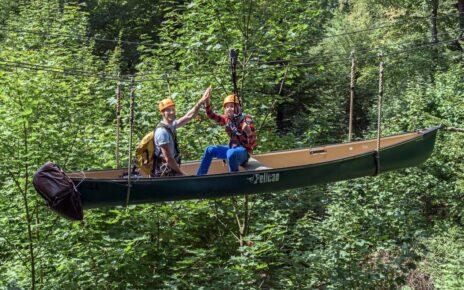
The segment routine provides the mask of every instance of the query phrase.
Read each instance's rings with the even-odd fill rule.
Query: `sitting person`
[[[206,113],[208,118],[212,119],[221,126],[225,126],[226,131],[230,138],[228,146],[224,145],[214,146],[208,146],[205,151],[196,175],[203,175],[207,174],[213,158],[217,158],[228,161],[229,172],[235,172],[239,170],[239,166],[247,162],[256,145],[256,135],[251,116],[243,113],[237,95],[229,95],[223,100],[224,115],[219,115],[213,112],[211,108],[210,97],[210,93],[205,99]]]
[[[172,99],[165,99],[159,102],[159,110],[162,116],[162,120],[156,127],[154,135],[154,140],[155,154],[152,174],[150,175],[153,177],[170,176],[185,175],[180,166],[181,162],[180,153],[178,146],[176,129],[186,124],[197,115],[200,107],[209,96],[211,91],[210,86],[205,92],[203,96],[184,116],[179,119],[176,119],[176,112],[175,105]]]

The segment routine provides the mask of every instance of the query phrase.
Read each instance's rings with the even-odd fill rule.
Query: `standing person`
[[[155,153],[154,159],[153,170],[151,176],[155,177],[185,175],[180,166],[181,162],[180,153],[178,146],[176,129],[186,124],[198,114],[200,107],[210,95],[211,91],[211,86],[204,93],[202,97],[183,117],[176,119],[176,109],[173,100],[168,98],[159,102],[159,110],[162,116],[162,121],[157,126],[154,133],[154,155]]]
[[[227,161],[230,172],[235,172],[239,170],[239,166],[247,162],[257,144],[255,130],[253,124],[252,117],[243,113],[238,97],[234,94],[226,97],[223,102],[224,115],[218,115],[211,110],[210,93],[205,100],[206,112],[207,116],[221,126],[224,126],[230,139],[228,145],[208,146],[205,151],[196,175],[203,175],[207,174],[213,158],[218,158]]]

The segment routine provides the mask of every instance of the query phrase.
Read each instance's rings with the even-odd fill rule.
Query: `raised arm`
[[[198,113],[201,106],[201,103],[197,102],[184,116],[178,119],[178,122],[176,127],[180,127],[185,125],[186,124],[192,119],[197,116]]]
[[[192,119],[197,116],[198,113],[201,106],[205,101],[207,99],[208,99],[211,93],[211,87],[208,87],[206,91],[204,93],[202,97],[186,114],[178,120],[177,127],[180,127],[186,124]]]
[[[207,117],[213,120],[219,124],[219,125],[223,126],[227,123],[226,122],[225,118],[221,115],[219,115],[212,111],[210,99],[208,98],[205,102],[205,109]]]

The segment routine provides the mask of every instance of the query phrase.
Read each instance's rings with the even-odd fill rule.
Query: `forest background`
[[[49,211],[31,185],[32,174],[46,161],[52,160],[68,171],[116,167],[116,88],[119,82],[122,95],[120,153],[121,165],[128,164],[130,75],[135,74],[135,141],[154,128],[158,121],[157,102],[166,96],[175,99],[179,115],[188,110],[208,85],[214,86],[212,102],[218,111],[222,98],[231,91],[228,50],[239,49],[239,87],[246,111],[253,115],[258,131],[258,152],[344,142],[348,139],[351,52],[356,59],[356,79],[353,140],[375,137],[380,55],[385,63],[385,85],[381,132],[386,135],[441,125],[464,128],[464,63],[463,58],[464,0],[434,0],[426,1],[396,0],[319,1],[221,0],[101,0],[77,1],[55,0],[0,0],[0,288],[65,289],[246,288],[403,289],[459,289],[464,287],[464,168],[463,133],[441,130],[433,155],[423,166],[350,181],[246,197],[190,201],[87,210],[84,222],[70,222]],[[198,159],[206,145],[226,143],[225,133],[202,116],[178,132],[184,159]]]

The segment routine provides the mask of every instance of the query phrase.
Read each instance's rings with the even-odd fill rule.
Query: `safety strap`
[[[238,97],[240,106],[241,106],[241,101],[239,96],[238,95],[237,78],[236,69],[238,57],[238,50],[233,49],[231,50],[230,51],[230,65],[232,77],[233,89],[233,93]]]
[[[155,130],[159,128],[163,128],[166,129],[169,134],[170,134],[174,141],[174,145],[176,152],[175,156],[174,157],[176,160],[176,157],[180,155],[180,153],[177,140],[177,133],[174,133],[171,128],[167,125],[161,122],[159,122]],[[155,158],[159,157],[160,156],[156,156],[156,152],[155,154]]]
[[[164,128],[170,134],[174,141],[175,153],[174,158],[177,163],[180,164],[181,162],[180,152],[178,146],[177,138],[177,134],[173,132],[171,128],[167,125],[161,122],[159,122],[154,131],[154,137],[158,128]],[[163,161],[161,157],[161,150],[162,149],[158,148],[158,154],[156,154],[156,143],[155,142],[154,158],[152,172],[156,177],[159,170],[163,171],[167,169],[162,170],[163,165]],[[168,164],[164,164],[166,165],[165,168]],[[164,175],[163,173],[162,176]]]
[[[238,58],[239,51],[235,49],[231,49],[229,54],[230,58],[230,66],[232,79],[233,87],[233,93],[236,98],[238,98],[238,102],[240,107],[242,107],[242,103],[241,96],[239,96],[238,92],[237,79],[237,75],[236,70]],[[240,113],[234,99],[234,114],[237,115]]]

